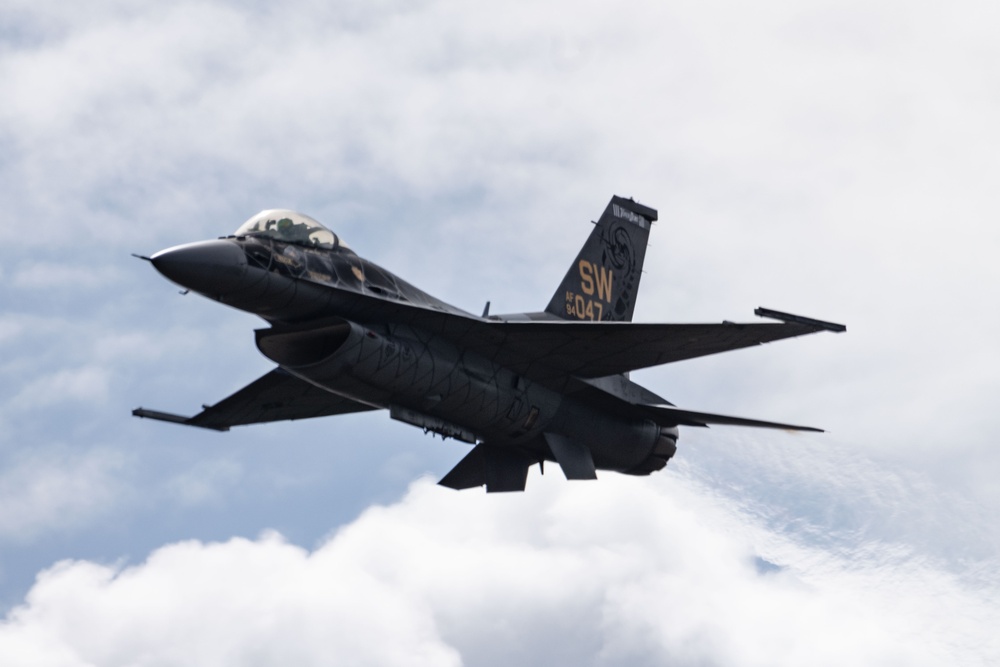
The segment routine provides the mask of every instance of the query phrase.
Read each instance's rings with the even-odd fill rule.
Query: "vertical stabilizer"
[[[631,321],[633,314],[651,223],[657,219],[657,211],[625,198],[614,195],[544,312],[560,318],[574,320]]]

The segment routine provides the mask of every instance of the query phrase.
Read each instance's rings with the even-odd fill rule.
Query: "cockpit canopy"
[[[335,234],[317,221],[307,216],[290,210],[273,209],[263,211],[252,217],[235,231],[235,236],[263,236],[289,243],[331,250],[351,250],[348,246]]]

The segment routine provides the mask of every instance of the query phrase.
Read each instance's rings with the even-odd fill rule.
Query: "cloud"
[[[359,564],[332,551],[310,554],[271,535],[254,542],[238,538],[223,544],[178,543],[156,551],[141,567],[123,569],[88,563],[61,563],[42,575],[27,607],[12,612],[9,623],[0,632],[0,654],[19,664],[35,663],[126,665],[141,659],[177,663],[192,660],[204,665],[288,663],[313,665],[362,661],[368,664],[458,665],[457,654],[439,640],[423,608],[410,595],[374,578]]]
[[[148,610],[122,602],[101,619],[138,632],[136,642],[95,632],[91,646],[44,617],[85,588],[92,599],[112,600],[128,581],[171,581],[189,602],[272,633],[232,636],[219,652],[282,646],[282,631],[312,650],[324,632],[304,621],[303,638],[269,618],[266,604],[339,620],[350,604],[360,608],[362,630],[396,636],[364,603],[366,591],[401,618],[401,643],[444,662],[509,663],[531,648],[538,661],[812,663],[809,643],[844,661],[927,663],[938,657],[979,660],[996,608],[973,590],[995,591],[996,440],[1000,419],[989,398],[998,394],[998,300],[997,162],[984,147],[997,142],[995,10],[971,1],[945,10],[914,4],[772,3],[510,3],[489,10],[444,0],[368,3],[361,8],[294,0],[280,7],[230,2],[164,4],[114,0],[58,8],[12,0],[0,53],[0,192],[13,221],[0,227],[4,312],[0,315],[3,489],[7,535],[26,534],[22,515],[56,531],[88,525],[115,501],[116,484],[153,489],[155,500],[130,507],[143,545],[174,541],[159,500],[188,507],[180,521],[199,537],[296,524],[308,545],[331,521],[316,496],[276,495],[250,510],[233,497],[260,495],[250,441],[271,452],[268,436],[229,433],[231,450],[205,462],[191,444],[208,435],[128,422],[128,409],[141,404],[189,413],[265,370],[252,344],[250,319],[177,291],[127,254],[226,233],[260,207],[299,207],[338,229],[357,250],[435,294],[476,312],[489,297],[495,313],[542,308],[610,194],[632,195],[660,210],[636,317],[646,321],[722,321],[763,305],[848,323],[848,332],[649,371],[650,387],[686,407],[813,424],[837,433],[836,453],[801,438],[787,450],[760,440],[685,433],[675,469],[686,481],[561,490],[533,480],[528,499],[441,496],[418,484],[402,502],[370,512],[311,554],[276,540],[173,544],[143,564],[113,567],[76,560],[49,571],[4,631],[6,640],[66,664],[94,649],[111,662],[140,645],[161,656],[185,646],[158,644]],[[305,590],[290,600],[237,564],[221,585],[260,593],[244,617],[182,585],[215,554],[285,554],[289,571],[343,585],[323,559],[338,554],[370,589],[350,589],[329,615]],[[272,426],[275,441],[295,427],[310,444],[377,441],[378,447],[321,459],[338,469],[343,505],[393,497],[418,466],[396,430],[384,436],[338,423]],[[97,432],[118,439],[116,453],[148,438],[141,466],[122,470],[100,456],[19,458],[11,452],[57,441],[88,444]],[[303,447],[260,466],[321,487],[325,468],[302,462],[321,453]],[[343,461],[392,451],[379,483],[363,487]],[[211,652],[209,633],[236,632],[209,618],[194,650]],[[164,605],[166,619],[186,628],[179,603]],[[69,543],[32,569],[81,551]],[[68,596],[45,608],[46,592],[58,589]],[[93,492],[75,505],[62,489]],[[130,547],[105,547],[105,564]],[[174,549],[183,568],[157,557]],[[219,523],[205,530],[206,505]]]
[[[1000,533],[988,518],[996,505],[983,503],[972,488],[957,488],[947,480],[941,480],[915,466],[859,454],[855,448],[834,437],[797,434],[727,431],[720,428],[683,433],[681,454],[673,465],[774,532],[817,551],[841,554],[878,568],[887,564],[873,560],[888,551],[870,548],[874,542],[895,545],[887,553],[899,551],[917,555],[950,570],[963,572],[971,584],[1000,585],[998,578],[978,579],[1000,551]]]
[[[114,282],[118,277],[117,271],[113,268],[86,266],[70,266],[59,263],[31,263],[22,267],[11,277],[11,283],[14,288],[32,290],[65,289],[69,288],[86,289],[92,289],[102,287]]]
[[[54,531],[80,531],[93,519],[120,503],[127,488],[121,477],[127,466],[127,459],[119,453],[106,449],[97,449],[87,452],[75,452],[67,448],[50,446],[40,450],[26,451],[6,462],[0,474],[0,541],[18,543],[29,542],[40,535]]]
[[[554,475],[531,479],[531,493],[515,495],[456,494],[421,480],[396,504],[370,508],[310,553],[270,533],[254,541],[238,538],[219,543],[183,542],[160,547],[143,564],[110,566],[84,561],[65,561],[43,572],[22,606],[12,610],[0,629],[0,653],[19,663],[129,665],[138,660],[211,664],[245,663],[348,664],[586,664],[878,665],[985,664],[996,647],[989,638],[1000,613],[990,591],[967,588],[951,571],[892,551],[892,545],[862,539],[857,546],[884,552],[879,564],[814,548],[774,531],[685,475],[665,474],[649,481],[608,475],[598,483],[568,483]]]
[[[173,361],[179,377],[185,374],[192,383],[191,373],[200,366],[193,358],[199,350],[211,348],[219,361],[227,355],[230,334],[224,326],[206,332],[192,327],[184,321],[183,312],[174,320],[165,317],[162,328],[149,327],[149,319],[125,300],[98,303],[90,302],[74,288],[68,288],[67,308],[44,308],[44,314],[35,314],[30,304],[0,315],[0,347],[4,352],[0,367],[0,421],[7,426],[0,433],[0,440],[17,440],[38,435],[30,428],[41,423],[34,417],[57,407],[66,427],[78,423],[77,416],[86,415],[88,420],[104,419],[109,405],[122,413],[135,399],[132,395],[136,382],[150,387],[158,384],[164,358]],[[256,360],[251,349],[237,359],[242,367]],[[29,304],[31,299],[15,291],[14,296]],[[83,317],[76,313],[78,306],[87,303]],[[176,293],[168,288],[165,292],[173,297]]]
[[[64,402],[100,403],[106,400],[109,390],[110,376],[106,368],[89,365],[77,368],[59,370],[49,375],[37,378],[26,385],[11,400],[9,406],[19,409],[41,409]]]
[[[202,461],[190,469],[167,481],[166,493],[182,505],[192,506],[206,504],[219,504],[224,496],[225,492],[239,482],[244,473],[243,466],[236,462],[228,460]]]

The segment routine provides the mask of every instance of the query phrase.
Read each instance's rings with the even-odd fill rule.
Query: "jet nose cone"
[[[211,240],[177,246],[160,251],[150,258],[153,265],[159,272],[172,281],[184,287],[209,296],[226,294],[242,287],[247,268],[245,255],[241,247],[227,240]]]

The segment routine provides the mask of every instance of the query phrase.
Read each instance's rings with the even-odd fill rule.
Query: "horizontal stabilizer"
[[[545,432],[544,437],[552,452],[568,480],[584,480],[597,479],[596,470],[590,450],[585,446],[564,436]]]
[[[705,426],[712,424],[754,427],[796,431],[825,432],[818,428],[780,423],[686,410],[674,407],[662,406],[644,406],[644,412],[659,425],[666,427],[682,425],[687,426]]]
[[[479,444],[470,451],[438,484],[458,490],[485,485],[488,493],[497,492],[524,491],[526,485],[527,471],[534,460],[518,450]]]

